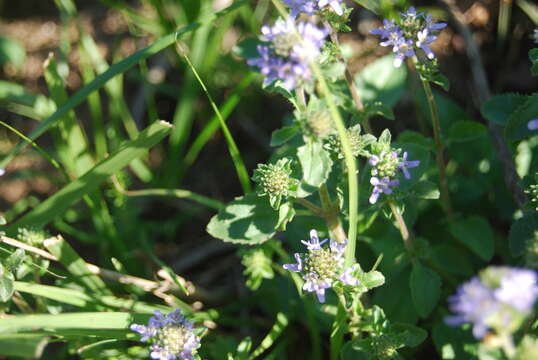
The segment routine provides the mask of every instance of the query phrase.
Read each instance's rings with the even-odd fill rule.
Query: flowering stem
[[[342,55],[340,51],[339,42],[337,34],[331,28],[330,31],[330,36],[331,40],[338,48],[337,56],[340,61],[344,63],[345,67],[345,75],[347,84],[358,112],[361,113],[364,111],[364,106],[355,83],[347,62]],[[362,123],[364,128],[367,133],[373,133],[367,116]],[[324,25],[330,29],[330,25],[325,21]]]
[[[450,222],[452,220],[453,216],[449,195],[444,156],[444,146],[441,140],[441,131],[438,110],[432,90],[429,81],[420,77],[426,96],[430,111],[432,120],[432,124],[436,148],[436,158],[440,179],[440,190],[443,209],[447,215]],[[414,58],[413,59],[416,65],[418,59]]]
[[[400,212],[400,211],[395,202],[391,198],[388,202],[392,212],[398,224],[398,228],[401,234],[405,248],[409,251],[411,251],[413,247],[413,236],[408,229],[404,219]]]
[[[319,66],[315,61],[311,61],[310,66],[318,82],[320,92],[326,99],[329,111],[337,129],[344,154],[347,171],[349,191],[349,219],[348,242],[346,247],[345,262],[345,266],[349,266],[355,263],[355,256],[357,229],[357,219],[359,191],[358,186],[358,171],[356,166],[355,159],[352,153],[350,143],[344,122],[338,110],[332,94],[323,75]],[[284,18],[289,17],[280,0],[271,0],[278,11]]]

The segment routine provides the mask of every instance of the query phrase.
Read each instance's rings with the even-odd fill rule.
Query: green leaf
[[[438,274],[429,268],[417,261],[413,266],[410,278],[410,286],[413,303],[417,312],[422,318],[426,318],[432,311],[435,307],[438,301],[440,296],[441,280]]]
[[[423,330],[423,329],[413,325],[404,323],[395,323],[390,325],[390,332],[398,335],[398,340],[400,340],[404,346],[410,347],[414,347],[420,344],[426,339],[428,335],[427,331]]]
[[[450,126],[449,135],[449,141],[456,142],[460,142],[473,141],[487,135],[487,128],[482,124],[477,122],[471,121],[457,121]]]
[[[419,145],[429,150],[434,150],[434,144],[433,139],[424,137],[422,134],[415,131],[409,130],[405,130],[399,134],[397,140],[398,143],[410,143],[414,144]]]
[[[378,142],[382,144],[389,145],[391,144],[391,134],[389,130],[385,128],[379,137]]]
[[[526,101],[520,106],[517,109],[509,118],[505,130],[505,135],[508,140],[515,141],[534,135],[536,132],[528,128],[528,122],[538,118],[538,93],[528,97]]]
[[[329,154],[323,147],[322,143],[318,142],[309,142],[297,149],[297,156],[302,168],[302,180],[298,192],[298,197],[304,197],[315,191],[323,184],[327,181],[333,164]]]
[[[362,273],[359,279],[362,285],[363,285],[369,290],[376,287],[382,286],[385,282],[385,278],[381,272],[377,271],[373,270],[375,271],[370,271],[366,273]]]
[[[422,199],[439,199],[440,195],[440,192],[437,184],[427,180],[424,180],[419,182],[411,188],[411,194],[417,198]]]
[[[492,257],[494,253],[494,242],[492,229],[486,219],[478,216],[472,216],[465,219],[461,219],[454,222],[450,225],[449,229],[452,235],[462,242],[473,252],[478,256],[485,261],[489,261]]]
[[[455,360],[462,359],[476,359],[478,344],[479,344],[469,331],[464,332],[460,330],[448,326],[441,321],[440,321],[434,325],[432,331],[432,337],[441,359],[451,359]]]
[[[210,235],[223,241],[247,245],[253,245],[262,243],[268,240],[274,235],[279,224],[279,213],[273,209],[265,197],[260,197],[253,193],[237,198],[225,206],[217,215],[213,216],[208,225],[206,230]]]
[[[418,315],[412,300],[411,290],[409,285],[410,271],[406,269],[395,276],[389,277],[386,285],[381,287],[376,290],[373,297],[374,303],[380,306],[385,312],[388,318],[394,321],[409,323],[413,324],[417,322],[418,318]]]
[[[430,78],[430,81],[435,84],[442,87],[445,91],[449,91],[450,85],[449,79],[441,73],[439,72],[438,72]]]
[[[280,337],[283,332],[287,327],[289,323],[288,318],[284,313],[280,312],[276,316],[276,320],[273,326],[269,332],[261,342],[259,346],[252,352],[248,358],[249,360],[253,360],[262,354],[273,345],[274,342]]]
[[[52,330],[59,335],[71,332],[88,333],[94,332],[95,336],[114,336],[120,333],[126,334],[130,332],[129,328],[132,323],[145,324],[149,319],[151,314],[140,314],[124,312],[79,312],[77,313],[47,314],[23,315],[6,315],[0,319],[0,333],[8,333],[28,331],[35,332],[42,330]]]
[[[457,248],[449,244],[441,244],[433,247],[432,252],[432,259],[438,267],[447,272],[453,274],[468,277],[474,273],[474,270],[468,255],[465,249]]]
[[[48,342],[48,338],[41,335],[27,334],[0,334],[0,355],[36,359],[41,358],[44,349]]]
[[[0,37],[0,66],[9,63],[15,66],[20,69],[24,64],[25,59],[26,55],[25,50],[22,44],[15,40],[4,37]]]
[[[361,339],[357,340],[348,341],[342,348],[341,355],[341,360],[376,360],[374,357],[374,350],[369,339]]]
[[[5,264],[8,270],[8,271],[13,272],[15,273],[20,265],[22,264],[25,258],[25,251],[22,249],[17,249],[16,251],[9,256],[6,260]]]
[[[488,120],[498,124],[502,126],[506,125],[509,117],[515,110],[525,102],[528,96],[512,93],[507,93],[505,94],[497,95],[490,98],[481,106],[481,115]]]
[[[392,108],[398,101],[403,94],[405,89],[405,84],[407,76],[407,71],[404,66],[397,68],[393,66],[394,55],[388,55],[379,59],[368,65],[354,78],[359,92],[365,104],[366,103],[378,101]]]
[[[0,263],[0,303],[9,301],[10,300],[14,292],[14,286],[13,288],[14,279],[13,275],[11,272],[1,271],[2,266]]]
[[[381,102],[377,101],[376,102],[370,103],[366,103],[364,106],[364,112],[369,116],[375,115],[379,115],[391,120],[394,120],[395,118],[394,114],[391,108],[387,105]]]
[[[430,153],[427,148],[424,147],[415,143],[393,143],[393,146],[397,147],[402,149],[402,156],[405,151],[408,153],[407,160],[412,161],[419,160],[419,166],[412,168],[408,169],[411,175],[411,179],[406,179],[402,173],[399,174],[399,178],[400,184],[398,187],[398,191],[404,192],[410,190],[420,181],[422,176],[429,168],[431,158]]]
[[[380,7],[380,2],[376,0],[354,0],[356,3],[365,8],[371,11],[376,14],[380,14],[381,10]]]
[[[243,40],[233,47],[232,52],[236,55],[245,59],[251,59],[260,57],[257,47],[265,43],[261,41],[257,38],[251,37]]]
[[[285,126],[281,128],[274,131],[273,132],[271,138],[270,146],[279,146],[287,142],[293,138],[293,137],[299,133],[299,127],[295,126]]]
[[[286,225],[292,221],[295,216],[296,213],[292,203],[291,202],[287,202],[282,204],[281,204],[278,210],[279,212],[279,216],[278,223],[276,227],[277,229],[281,231],[285,231],[286,229]]]
[[[530,243],[535,241],[535,234],[538,230],[538,213],[534,212],[525,215],[514,222],[510,228],[509,237],[509,245],[511,252],[513,256],[522,256]]]
[[[112,175],[126,166],[133,160],[147,153],[147,151],[165,137],[171,131],[171,124],[161,121],[153,124],[140,133],[138,137],[130,141],[126,142],[113,154],[96,165],[82,176],[69,184],[43,202],[8,228],[8,232],[14,232],[17,228],[31,226],[40,227],[46,225],[55,218],[62,215],[72,204],[79,200],[85,195],[95,189]]]

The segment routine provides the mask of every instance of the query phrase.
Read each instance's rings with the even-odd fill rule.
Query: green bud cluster
[[[284,57],[288,57],[291,49],[298,44],[300,39],[296,33],[291,32],[289,33],[282,33],[276,36],[272,41],[273,46],[274,48],[274,52],[278,55]]]
[[[155,344],[159,346],[160,348],[165,349],[171,354],[179,354],[183,351],[190,335],[192,337],[192,333],[183,326],[173,325],[168,325],[164,327],[159,329],[158,329],[155,340]]]
[[[304,269],[306,273],[312,273],[316,274],[318,278],[325,279],[334,279],[337,275],[341,268],[342,263],[338,257],[328,249],[321,248],[319,249],[310,250],[307,254],[304,254]]]
[[[50,238],[50,235],[44,230],[38,228],[30,227],[28,228],[19,228],[18,231],[17,238],[21,241],[35,247],[41,247],[43,243],[46,239]]]
[[[258,168],[254,170],[253,180],[259,185],[257,191],[259,196],[268,196],[272,207],[278,209],[280,205],[282,198],[289,196],[296,190],[298,182],[297,180],[291,177],[291,160],[286,158],[278,160],[276,164],[258,164]]]
[[[389,152],[383,152],[378,155],[379,161],[375,166],[373,171],[377,172],[373,175],[383,178],[386,177],[393,178],[395,177],[401,160],[399,156],[397,151],[391,151]]]
[[[328,136],[334,132],[333,123],[329,112],[325,109],[318,109],[320,110],[310,112],[307,114],[306,123],[306,129],[309,135],[315,138],[320,139],[324,139]]]
[[[351,149],[352,155],[355,157],[359,156],[365,145],[365,144],[360,134],[361,130],[359,125],[357,125],[346,130],[349,141]],[[336,155],[338,159],[342,159],[345,157],[342,145],[338,134],[332,134],[328,139],[326,146],[327,150],[328,149]]]

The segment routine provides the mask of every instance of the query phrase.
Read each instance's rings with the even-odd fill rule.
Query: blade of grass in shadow
[[[283,313],[279,312],[276,317],[276,321],[275,323],[267,335],[262,341],[258,347],[252,352],[248,358],[248,360],[252,360],[256,358],[262,354],[268,349],[269,349],[282,333],[286,328],[288,324],[288,320],[287,316]]]
[[[219,110],[208,90],[186,53],[185,53],[178,48],[178,52],[182,55],[194,74],[197,80],[205,93],[218,120],[226,140],[229,152],[231,156],[240,182],[244,193],[247,193],[251,191],[251,186],[249,176],[237,146]]]
[[[225,206],[222,202],[197,194],[187,190],[179,189],[146,189],[142,190],[126,191],[124,193],[128,196],[132,197],[153,196],[161,196],[174,197],[184,199],[188,199],[211,208],[218,210],[222,209]]]
[[[27,214],[6,229],[9,232],[13,232],[20,227],[30,226],[34,226],[38,227],[46,225],[56,217],[62,215],[71,205],[96,188],[109,177],[127,165],[134,159],[146,154],[148,150],[165,137],[171,131],[171,124],[161,121],[151,125],[145,130],[135,139],[127,142],[122,146],[113,154],[99,163],[79,178],[69,184],[40,204]]]
[[[87,264],[65,240],[60,236],[58,236],[44,241],[44,245],[47,250],[59,260],[74,278],[75,281],[83,285],[89,290],[101,295],[112,295],[111,291],[107,288],[105,284],[100,278],[89,271]]]
[[[220,11],[212,14],[201,20],[183,27],[175,32],[161,38],[151,45],[143,49],[138,51],[121,61],[114,64],[105,72],[96,77],[94,81],[79,90],[64,104],[28,135],[30,139],[35,140],[45,132],[68,112],[83,102],[87,96],[100,88],[111,79],[121,73],[125,72],[140,61],[160,52],[176,42],[177,39],[206,23],[210,23],[217,18],[223,16],[247,3],[250,0],[240,0]],[[25,143],[19,143],[15,148],[0,161],[0,168],[5,168],[7,163],[24,147]]]
[[[196,161],[199,153],[205,145],[218,129],[220,126],[219,118],[215,115],[194,140],[191,146],[187,152],[183,162],[185,167],[181,171],[184,172]],[[243,92],[253,80],[255,75],[253,72],[249,72],[238,85],[222,106],[220,112],[224,121],[228,118],[240,101]]]

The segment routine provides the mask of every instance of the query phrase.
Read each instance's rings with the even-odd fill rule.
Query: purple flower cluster
[[[315,292],[320,303],[325,302],[325,290],[332,287],[335,283],[340,282],[345,285],[355,286],[359,284],[359,280],[354,277],[353,273],[356,269],[355,265],[351,266],[346,269],[344,267],[344,254],[346,243],[340,243],[331,239],[329,243],[329,248],[321,247],[329,240],[327,239],[320,241],[316,230],[310,230],[310,241],[301,241],[307,248],[308,252],[302,254],[296,253],[294,256],[297,262],[296,264],[286,264],[282,267],[287,270],[303,274],[304,283],[303,290],[310,292]]]
[[[342,7],[341,0],[283,0],[291,9],[291,16],[295,18],[299,13],[304,13],[310,16],[312,16],[315,12],[319,11],[326,6],[330,6],[337,15],[342,16],[344,12]]]
[[[536,119],[532,119],[534,120],[529,121],[527,125],[529,130],[538,130],[538,118]]]
[[[308,81],[311,77],[311,73],[309,63],[319,57],[321,48],[328,33],[326,29],[319,28],[308,22],[301,22],[296,25],[292,17],[285,20],[279,19],[273,27],[263,26],[261,39],[268,44],[260,45],[257,48],[260,57],[247,60],[249,65],[258,67],[261,73],[266,76],[264,84],[268,85],[277,80],[281,80],[284,84],[284,87],[289,90],[294,89],[297,85]]]
[[[436,32],[446,27],[446,23],[434,23],[431,14],[417,13],[415,8],[411,6],[406,13],[402,13],[400,18],[397,22],[393,21],[384,20],[383,27],[377,29],[371,30],[371,33],[380,36],[382,40],[379,45],[386,47],[391,46],[395,54],[394,67],[400,67],[406,57],[410,57],[415,56],[416,50],[420,49],[425,53],[427,58],[431,60],[436,57],[429,45],[437,39]]]
[[[394,151],[387,152],[383,151],[378,155],[372,155],[369,159],[369,163],[372,167],[370,182],[373,188],[369,201],[371,204],[375,204],[382,193],[389,194],[393,192],[392,188],[399,185],[399,180],[394,178],[399,170],[403,172],[405,178],[410,179],[411,175],[408,169],[416,167],[420,165],[420,160],[408,161],[407,159],[408,153],[404,152],[403,157],[399,157],[398,152]]]
[[[531,312],[538,295],[537,273],[533,270],[504,267],[490,267],[481,273],[480,277],[475,277],[458,288],[457,293],[449,298],[450,308],[456,315],[444,318],[447,325],[456,326],[470,322],[473,326],[473,335],[479,339],[483,338],[491,328],[504,332],[511,328],[513,321],[526,316]]]
[[[173,360],[180,359],[193,360],[197,349],[200,345],[200,339],[194,332],[193,324],[184,317],[179,309],[166,315],[157,309],[149,320],[147,325],[132,324],[130,329],[140,334],[142,343],[148,341],[152,344],[150,355],[151,359],[164,360]]]

